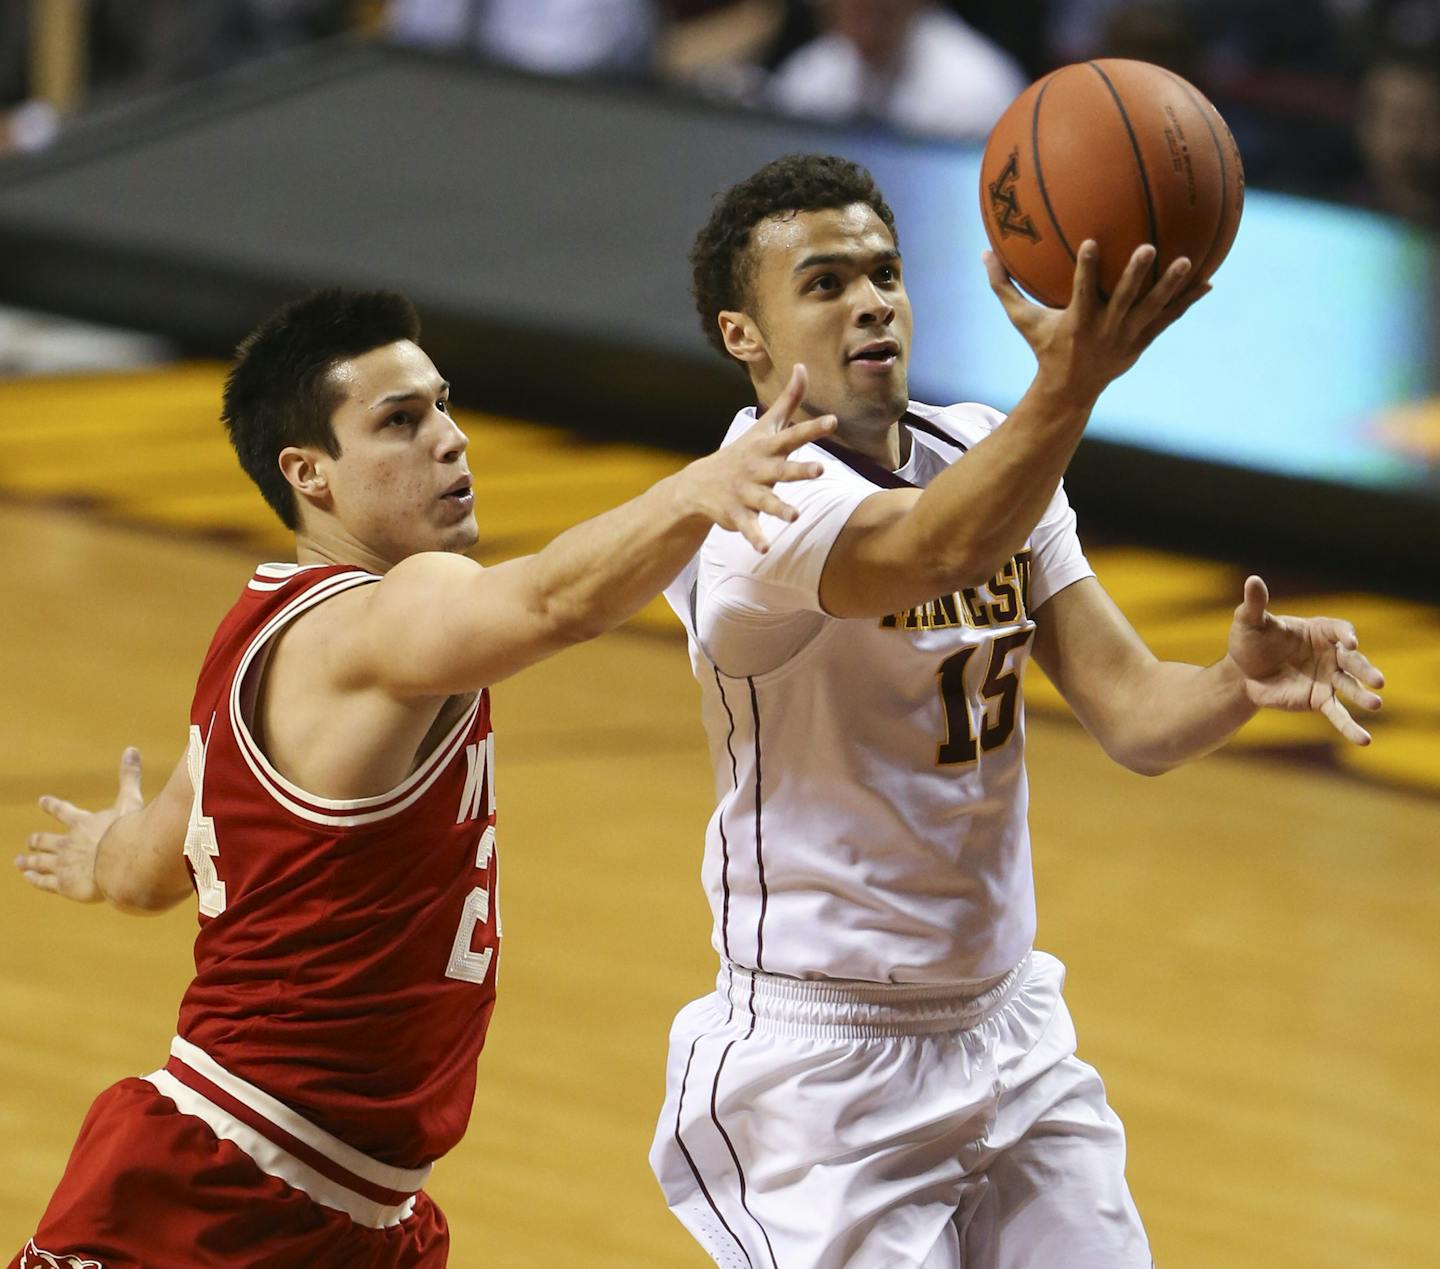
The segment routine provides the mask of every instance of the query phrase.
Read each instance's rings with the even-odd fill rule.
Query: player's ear
[[[768,350],[758,324],[747,314],[737,311],[721,311],[716,319],[727,351],[739,361],[750,364],[768,360]]]
[[[308,447],[287,446],[279,453],[277,461],[283,476],[297,493],[312,501],[324,500],[329,496],[328,478],[322,464],[322,451]]]

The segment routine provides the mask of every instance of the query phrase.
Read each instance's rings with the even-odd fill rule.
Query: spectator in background
[[[907,131],[961,139],[981,139],[1028,81],[1015,58],[944,8],[924,0],[825,0],[822,10],[823,34],[790,55],[777,69],[765,92],[765,102],[783,112],[831,121],[880,121]]]
[[[1379,53],[1366,68],[1361,82],[1355,129],[1366,168],[1362,201],[1434,228],[1440,228],[1440,46],[1391,47]]]
[[[641,77],[652,73],[659,18],[656,0],[391,0],[385,25],[390,38],[399,43],[428,48],[472,52],[491,60],[541,73],[566,74],[606,73]]]
[[[87,0],[76,35],[82,46],[78,62],[85,69],[80,105],[99,108],[128,96],[212,74],[259,56],[344,32],[353,26],[365,0],[125,0]],[[6,0],[0,7],[0,149],[39,149],[54,136],[62,120],[53,103],[36,99],[42,89],[31,81],[31,46],[34,26],[44,12],[44,0]]]

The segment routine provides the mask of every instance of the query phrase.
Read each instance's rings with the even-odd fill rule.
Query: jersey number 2
[[[975,732],[964,684],[964,673],[969,661],[978,649],[976,645],[967,646],[942,662],[938,674],[946,728],[946,738],[937,748],[937,765],[956,765],[975,761],[981,751],[989,752],[1003,746],[1013,733],[1016,724],[1020,681],[1018,672],[1006,663],[1011,652],[1024,646],[1034,633],[1032,627],[995,638],[990,644],[990,658],[979,694],[985,708],[978,739]],[[995,703],[993,715],[989,707]]]
[[[490,919],[491,893],[483,886],[476,886],[467,895],[445,973],[445,977],[482,985],[489,973],[494,954],[493,946],[478,952],[471,949],[473,930]],[[457,824],[480,817],[483,790],[486,800],[486,816],[493,816],[495,809],[494,776],[494,732],[487,734],[484,741],[466,746],[467,776],[456,820]],[[495,846],[496,828],[492,823],[484,829],[477,847],[476,868],[488,872]],[[496,936],[500,935],[498,906],[496,916]]]

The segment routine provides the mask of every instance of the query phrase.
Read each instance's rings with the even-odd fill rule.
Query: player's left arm
[[[187,764],[183,756],[160,793],[147,805],[141,790],[141,758],[138,750],[128,747],[121,756],[117,798],[111,806],[92,813],[54,796],[41,797],[39,806],[61,823],[63,832],[34,832],[27,838],[27,852],[14,860],[26,881],[41,890],[86,903],[107,900],[125,912],[155,913],[167,910],[194,892],[183,853],[191,808],[192,790]]]
[[[1354,626],[1340,618],[1276,616],[1267,612],[1268,591],[1259,576],[1246,580],[1243,598],[1234,615],[1225,656],[1208,667],[1158,660],[1095,578],[1089,577],[1058,592],[1036,614],[1035,658],[1083,724],[1113,759],[1140,774],[1157,775],[1219,747],[1261,708],[1319,712],[1352,744],[1369,745],[1371,735],[1354,720],[1345,704],[1370,712],[1380,709],[1383,675],[1360,651]]]

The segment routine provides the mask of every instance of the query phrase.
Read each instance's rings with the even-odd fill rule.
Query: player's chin
[[[852,385],[852,393],[877,412],[892,414],[895,419],[908,408],[908,379],[902,368],[898,367],[888,375],[872,377],[870,381]]]
[[[478,524],[473,514],[458,523],[448,526],[443,535],[443,543],[435,549],[456,553],[461,553],[469,550],[477,544],[479,539]]]

